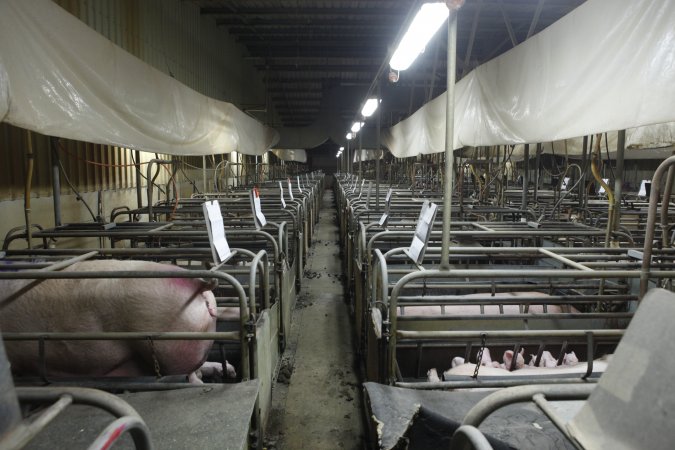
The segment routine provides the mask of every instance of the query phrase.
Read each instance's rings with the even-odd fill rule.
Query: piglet
[[[548,351],[543,351],[539,363],[538,367],[553,368],[557,366],[557,359]],[[531,367],[535,367],[536,355],[530,355],[531,359],[529,365]]]
[[[441,381],[435,368],[431,368],[427,373],[427,381],[430,382],[439,382]]]
[[[573,366],[578,365],[579,361],[574,351],[573,351],[569,353],[565,353],[563,360],[562,365],[567,366]]]
[[[116,332],[127,331],[170,332],[174,331],[215,332],[217,311],[215,299],[207,284],[202,280],[191,278],[127,279],[80,279],[24,280],[0,280],[0,328],[5,332]],[[155,360],[162,375],[190,374],[202,366],[212,345],[212,340],[156,341],[139,340],[133,341],[58,341],[45,343],[47,374],[54,376],[134,376],[155,375]],[[171,272],[185,270],[175,266],[143,261],[96,260],[76,263],[63,270],[71,272],[106,271],[152,271]],[[34,341],[6,341],[6,348],[13,372],[18,375],[33,375],[39,373],[38,343]]]
[[[512,363],[514,356],[514,352],[511,350],[506,350],[503,355],[504,368],[507,370],[511,370]],[[525,361],[523,356],[524,352],[524,349],[521,349],[519,353],[517,354],[516,359],[515,369],[522,369],[525,365]]]

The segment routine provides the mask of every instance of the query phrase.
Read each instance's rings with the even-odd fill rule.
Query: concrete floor
[[[338,230],[333,192],[329,190],[324,192],[322,209],[309,254],[286,351],[283,357],[278,381],[273,388],[273,407],[265,441],[265,449],[364,449],[364,438],[360,381],[357,376],[353,326],[344,297],[343,278],[338,245]]]

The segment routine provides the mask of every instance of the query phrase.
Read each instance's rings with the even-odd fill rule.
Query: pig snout
[[[431,368],[427,373],[427,381],[430,382],[440,382],[440,378],[439,377],[436,369],[435,368]]]
[[[118,332],[122,331],[159,332],[206,332],[215,331],[217,309],[215,299],[207,284],[201,280],[188,278],[127,279],[102,278],[98,279],[81,278],[77,279],[55,279],[38,282],[13,280],[0,282],[0,291],[18,293],[14,300],[5,304],[0,315],[0,329],[9,332]],[[187,374],[194,371],[202,365],[212,344],[212,340],[168,341],[73,341],[48,344],[45,358],[48,374],[58,376],[128,376],[155,375],[155,365],[159,365],[161,375]],[[176,266],[143,261],[98,260],[81,262],[72,265],[64,271],[184,271]],[[26,375],[39,373],[37,342],[15,341],[6,343],[8,357],[16,374]]]

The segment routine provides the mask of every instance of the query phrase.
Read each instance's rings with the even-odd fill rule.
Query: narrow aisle
[[[328,190],[323,193],[323,202],[318,225],[308,257],[302,284],[302,289],[298,297],[289,343],[273,393],[273,410],[266,441],[267,449],[362,449],[363,435],[359,381],[355,369],[355,358],[353,336],[353,326],[344,297],[338,239],[338,230],[333,192]]]

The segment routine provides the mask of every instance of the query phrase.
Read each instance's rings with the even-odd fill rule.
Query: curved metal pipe
[[[653,241],[655,232],[656,214],[659,196],[659,186],[665,170],[668,169],[675,164],[675,154],[663,161],[657,168],[653,176],[652,180],[647,219],[643,252],[643,257],[641,269],[640,284],[640,292],[639,299],[641,300],[646,293],[648,285],[648,279],[651,263],[651,259],[653,247]]]

